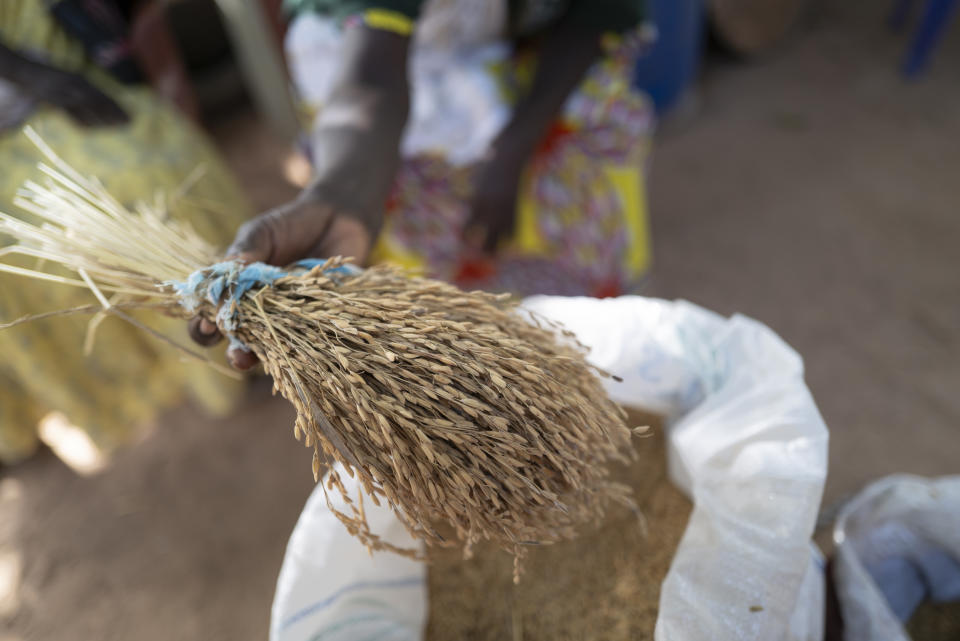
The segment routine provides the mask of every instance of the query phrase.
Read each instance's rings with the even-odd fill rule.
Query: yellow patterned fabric
[[[551,125],[525,170],[518,196],[514,228],[493,259],[478,257],[463,246],[462,231],[469,217],[468,204],[473,192],[475,166],[455,166],[441,153],[421,153],[404,158],[387,208],[385,224],[372,253],[373,261],[395,263],[415,272],[456,283],[462,288],[507,291],[523,296],[535,294],[613,296],[638,292],[651,268],[652,258],[644,169],[650,149],[653,120],[652,105],[644,95],[630,86],[630,74],[643,38],[638,31],[623,37],[605,37],[606,57],[595,64],[569,100],[563,114]],[[537,60],[532,54],[495,62],[488,69],[505,104],[512,104],[532,84]]]
[[[411,35],[413,30],[413,21],[403,14],[393,11],[382,9],[368,9],[363,14],[363,21],[365,25],[371,28],[390,32],[405,36]]]
[[[214,413],[227,413],[241,392],[240,384],[198,362],[185,360],[181,353],[116,318],[107,318],[100,326],[92,354],[82,355],[88,318],[60,317],[23,325],[0,332],[0,462],[11,462],[28,456],[37,446],[36,423],[46,413],[57,410],[84,429],[101,449],[110,452],[163,409],[177,403],[188,393]],[[145,89],[123,87],[86,63],[81,49],[55,25],[40,0],[3,0],[0,4],[0,36],[7,46],[39,55],[62,68],[83,73],[121,105],[132,118],[126,126],[87,130],[74,124],[68,116],[46,107],[33,113],[27,122],[65,161],[86,175],[96,176],[125,206],[170,196],[198,166],[205,169],[202,179],[171,206],[171,216],[188,220],[205,238],[225,246],[236,227],[252,213],[239,187],[202,133]],[[0,274],[0,323],[25,315],[95,303],[94,297],[84,290]],[[21,218],[30,216],[12,204],[17,189],[26,180],[39,178],[36,166],[40,155],[21,130],[0,132],[0,210]],[[183,344],[189,344],[183,322],[168,320],[158,322],[145,316],[146,321]]]

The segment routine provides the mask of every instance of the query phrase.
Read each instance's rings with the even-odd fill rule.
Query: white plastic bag
[[[318,484],[305,506],[288,544],[278,581],[271,614],[270,641],[349,641],[366,638],[397,641],[413,641],[421,638],[426,609],[425,569],[422,563],[391,553],[369,554],[359,540],[352,536],[328,508],[322,487]],[[364,504],[366,518],[372,530],[389,543],[405,548],[417,548],[420,543],[414,541],[389,509],[366,500]],[[350,496],[358,496],[359,483],[338,465],[339,475]],[[339,491],[328,492],[331,503],[338,511],[350,513]]]
[[[657,641],[822,639],[823,610],[822,562],[810,543],[826,475],[827,430],[803,379],[802,359],[767,327],[740,315],[727,320],[692,304],[631,297],[604,300],[538,297],[527,301],[526,307],[561,322],[591,348],[590,361],[625,379],[607,386],[611,397],[623,404],[656,409],[672,419],[667,444],[671,478],[696,504],[662,588],[656,634]]]
[[[620,403],[665,413],[671,420],[668,447],[671,477],[694,500],[694,511],[662,588],[656,632],[657,641],[823,639],[823,562],[810,540],[826,474],[827,431],[803,380],[802,360],[766,326],[740,316],[726,319],[688,303],[629,297],[602,300],[583,298],[537,297],[524,301],[525,308],[562,323],[590,348],[590,361],[624,378],[622,383],[608,382],[608,394]],[[425,568],[395,568],[396,557],[377,553],[370,562],[363,547],[343,531],[315,492],[295,530],[279,582],[273,614],[272,641],[300,641],[284,624],[307,603],[320,602],[359,579],[368,583],[391,580]],[[425,601],[403,604],[405,619],[389,630],[399,639],[417,639],[425,618]],[[349,607],[339,612],[320,610],[301,617],[303,631],[335,628],[340,621],[354,619]]]
[[[871,484],[845,506],[839,514],[834,528],[836,589],[841,608],[847,641],[910,641],[901,621],[906,619],[924,598],[940,602],[960,599],[960,476],[931,479],[902,475],[884,478]]]

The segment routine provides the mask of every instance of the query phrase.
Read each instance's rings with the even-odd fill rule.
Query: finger
[[[487,228],[485,239],[482,246],[482,251],[487,254],[491,255],[496,253],[500,239],[503,234],[502,228],[498,225],[495,224]]]
[[[346,258],[352,258],[357,264],[364,265],[372,245],[370,234],[362,223],[352,218],[345,216],[336,216],[323,232],[322,240],[311,250],[311,256],[320,258],[340,256]]]
[[[246,350],[240,347],[232,347],[227,350],[227,357],[233,367],[239,370],[244,371],[250,369],[256,365],[259,361],[257,357],[252,351]]]
[[[238,230],[233,242],[226,251],[227,256],[237,258],[245,262],[269,262],[271,256],[273,243],[273,235],[272,228],[266,223],[264,218],[260,217],[243,224]]]
[[[216,344],[222,340],[222,336],[215,324],[202,317],[193,317],[188,323],[188,332],[190,336],[194,341],[203,346],[208,347]]]
[[[111,111],[115,124],[125,124],[130,121],[130,117],[127,111],[121,107],[118,103],[111,101],[112,108]]]
[[[88,105],[84,105],[84,111],[87,121],[87,126],[90,127],[95,128],[107,126],[109,123],[102,113],[95,108]]]
[[[478,252],[481,251],[486,239],[487,231],[485,226],[471,219],[464,228],[462,235],[462,240],[467,248]]]
[[[83,104],[95,114],[97,125],[114,125],[124,123],[128,121],[127,113],[108,95],[95,86],[84,80],[80,80],[75,86],[69,87],[72,101]]]
[[[118,105],[113,101],[105,98],[96,108],[101,123],[106,126],[115,126],[124,124],[128,122],[129,118],[126,112]]]
[[[120,107],[120,105],[107,95],[99,92],[95,99],[91,101],[91,106],[97,113],[104,124],[111,125],[122,124],[129,120],[127,113]]]
[[[504,212],[499,208],[494,208],[483,206],[477,206],[464,228],[462,237],[466,246],[477,251],[490,255],[496,253],[499,243],[513,223],[512,217]],[[493,213],[489,213],[492,209]]]
[[[108,109],[102,109],[100,105],[94,104],[86,104],[82,106],[88,127],[106,127],[121,124],[122,120],[118,119],[115,113]]]
[[[502,234],[500,227],[496,221],[492,221],[489,217],[482,218],[477,216],[468,223],[464,230],[462,237],[465,246],[470,250],[479,254],[491,255],[496,251],[499,240]],[[483,219],[487,222],[478,222]]]
[[[80,104],[68,104],[63,107],[70,117],[79,125],[83,127],[91,127],[96,125],[96,118],[95,114],[86,109],[84,105]]]
[[[65,101],[65,107],[78,122],[86,127],[97,127],[109,124],[102,109],[99,108],[99,101],[95,99],[91,100],[89,93],[68,94]]]
[[[326,236],[332,221],[336,218],[330,208],[322,204],[308,200],[298,200],[266,213],[255,220],[260,229],[261,237],[269,237],[270,252],[261,252],[260,256],[267,254],[267,258],[257,257],[262,261],[284,267],[292,262],[311,255],[318,245],[318,240]]]

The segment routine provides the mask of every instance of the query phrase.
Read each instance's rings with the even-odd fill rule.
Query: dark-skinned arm
[[[229,252],[250,261],[257,260],[282,266],[308,256],[319,257],[347,253],[362,261],[382,223],[383,211],[399,162],[399,144],[409,109],[409,91],[406,68],[409,38],[390,32],[359,26],[346,31],[342,74],[321,112],[312,137],[315,172],[312,182],[295,201],[261,215],[241,227]]]
[[[35,101],[62,109],[83,126],[100,126],[120,124],[127,121],[127,115],[117,103],[79,74],[69,72],[25,56],[0,42],[0,77],[10,82]]]
[[[567,16],[545,37],[540,52],[538,66],[531,90],[517,103],[512,120],[497,137],[479,170],[475,193],[471,206],[471,218],[467,228],[470,240],[489,252],[494,250],[498,240],[512,229],[515,216],[515,208],[521,175],[523,170],[546,131],[559,115],[568,96],[577,87],[592,64],[600,58],[603,28],[581,25],[575,16]]]
[[[341,76],[321,112],[312,137],[315,172],[312,182],[294,201],[262,214],[242,226],[227,253],[249,262],[260,261],[282,266],[306,257],[348,256],[364,261],[382,224],[385,204],[399,164],[400,139],[409,113],[409,89],[407,77],[409,37],[357,25],[346,32]],[[220,339],[216,326],[197,317],[189,325],[191,336],[200,344],[211,345]],[[256,363],[252,353],[232,350],[227,353],[236,368],[247,369]]]

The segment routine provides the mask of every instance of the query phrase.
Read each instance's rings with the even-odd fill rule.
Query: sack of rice
[[[0,253],[38,258],[45,267],[34,269],[0,263],[0,270],[92,290],[100,304],[62,312],[111,314],[142,326],[124,310],[146,308],[179,317],[203,316],[257,355],[279,391],[298,411],[293,434],[312,449],[315,476],[328,456],[358,477],[369,501],[388,503],[413,536],[435,546],[471,545],[488,540],[514,553],[516,579],[526,547],[572,538],[580,524],[600,519],[611,500],[632,506],[629,488],[610,479],[608,464],[631,457],[630,436],[622,411],[605,396],[599,377],[608,375],[587,365],[583,348],[556,326],[520,318],[511,300],[481,292],[466,293],[438,281],[409,277],[384,265],[361,271],[340,258],[302,261],[286,268],[224,260],[190,228],[165,217],[163,208],[140,204],[132,211],[113,199],[97,181],[80,176],[32,134],[51,162],[40,166],[45,183],[27,182],[16,203],[42,221],[35,225],[0,213],[0,231],[19,241]],[[337,512],[346,527],[372,549],[393,549],[366,526],[362,498],[345,497],[351,512]],[[345,492],[337,474],[330,474],[325,487]],[[455,537],[441,535],[434,523],[448,525]],[[58,267],[74,272],[78,277],[63,276]]]
[[[644,527],[637,527],[635,516],[629,510],[614,509],[601,521],[583,529],[577,539],[531,549],[525,561],[523,581],[519,586],[512,585],[509,561],[490,544],[478,546],[472,558],[465,560],[454,550],[431,550],[428,570],[429,612],[426,629],[426,640],[469,639],[476,641],[498,641],[502,639],[522,639],[526,641],[573,641],[583,639],[652,639],[659,609],[660,588],[684,532],[692,506],[687,498],[669,481],[666,462],[665,437],[658,417],[630,413],[629,422],[654,426],[649,439],[637,440],[635,447],[642,449],[644,465],[613,465],[613,477],[631,488],[643,518]]]

